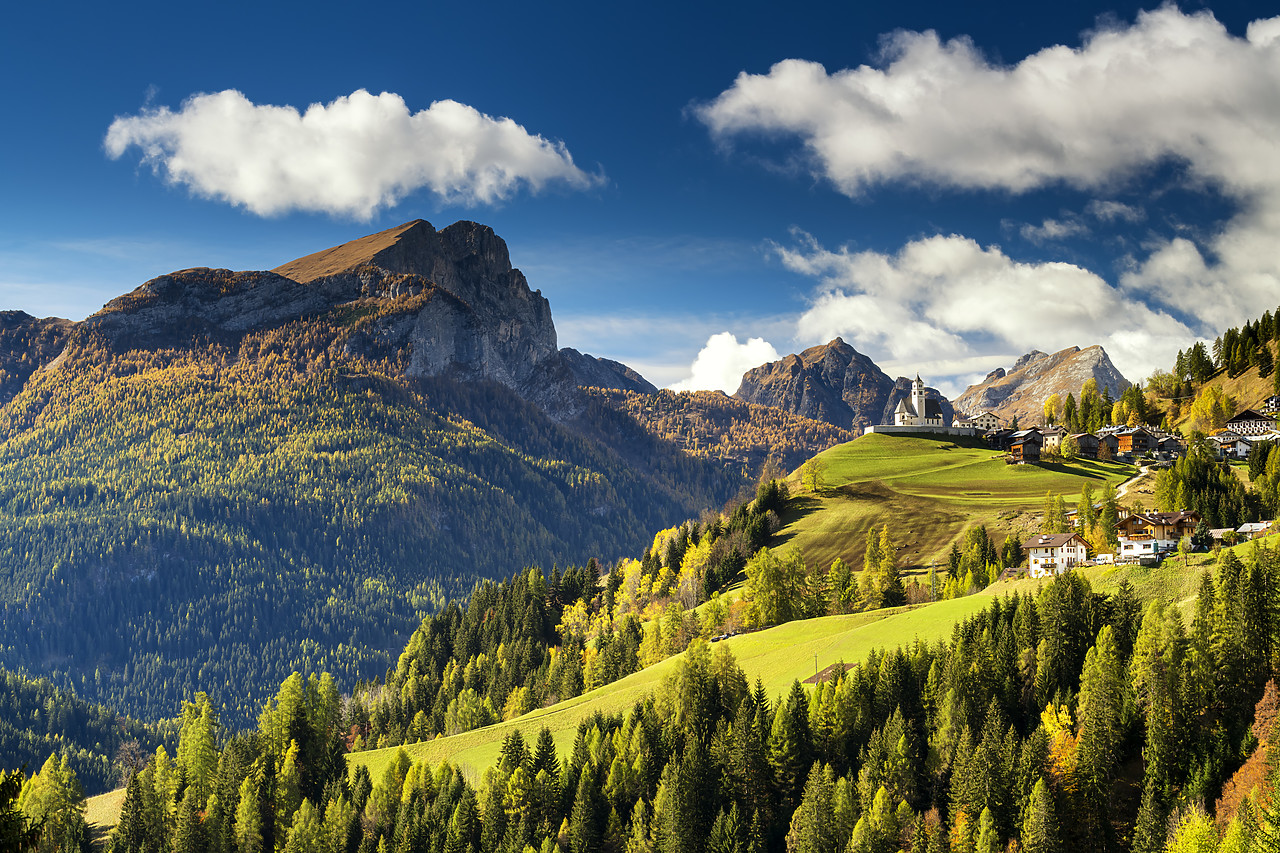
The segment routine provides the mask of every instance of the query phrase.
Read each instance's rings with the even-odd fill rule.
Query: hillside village
[[[1196,452],[1222,464],[1247,460],[1256,448],[1266,453],[1280,441],[1276,415],[1280,412],[1280,395],[1270,396],[1256,409],[1247,408],[1226,419],[1224,427],[1208,435],[1193,433],[1190,439],[1172,431],[1144,425],[1109,425],[1090,432],[1074,432],[1052,423],[1020,428],[1015,416],[1010,423],[991,410],[946,415],[936,401],[926,396],[924,383],[918,375],[912,382],[910,395],[898,401],[892,425],[870,426],[865,432],[889,435],[936,435],[979,438],[991,448],[1004,454],[1008,464],[1023,465],[1082,458],[1119,462],[1152,469],[1167,468],[1188,454],[1190,442],[1197,443]],[[1132,508],[1116,506],[1115,549],[1109,552],[1096,551],[1079,530],[1041,533],[1024,543],[1029,577],[1049,578],[1079,566],[1131,562],[1157,563],[1174,552],[1208,551],[1212,545],[1233,544],[1271,533],[1273,520],[1248,521],[1234,527],[1208,528],[1201,513],[1186,507],[1172,511],[1147,511],[1139,505]],[[1072,527],[1081,525],[1081,513],[1071,512]],[[1006,571],[1015,575],[1016,565]]]

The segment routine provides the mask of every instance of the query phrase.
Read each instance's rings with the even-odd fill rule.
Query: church
[[[944,416],[939,402],[935,399],[927,398],[924,384],[918,374],[912,383],[910,394],[899,401],[894,413],[894,426],[931,426],[936,427],[951,426],[944,423]]]
[[[899,401],[893,413],[893,424],[868,426],[865,433],[901,435],[932,434],[971,437],[981,433],[971,425],[951,425],[951,419],[944,414],[939,400],[928,396],[924,382],[918,374],[911,384],[910,393]]]

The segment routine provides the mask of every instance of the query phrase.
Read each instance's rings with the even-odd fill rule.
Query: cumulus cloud
[[[415,190],[426,188],[445,201],[472,204],[501,202],[522,187],[535,191],[554,181],[581,190],[602,180],[578,168],[564,145],[531,133],[509,118],[493,118],[457,101],[443,100],[413,114],[399,95],[385,92],[375,96],[362,89],[323,105],[315,103],[302,112],[290,106],[256,105],[237,90],[191,96],[176,112],[163,106],[113,120],[103,144],[113,160],[137,145],[145,161],[173,184],[186,186],[199,195],[223,200],[264,216],[293,210],[316,211],[367,219]]]
[[[819,280],[810,306],[797,323],[797,339],[821,342],[841,334],[857,348],[897,364],[921,363],[951,373],[972,372],[983,353],[1025,352],[1035,348],[1052,351],[1075,345],[1102,344],[1122,372],[1135,380],[1168,363],[1193,334],[1182,322],[1133,298],[1088,270],[1069,263],[1026,263],[1013,260],[1000,250],[957,235],[939,236],[913,241],[891,256],[873,251],[828,250],[803,234],[796,246],[776,248],[786,267]]]
[[[674,391],[719,390],[732,394],[738,389],[744,372],[765,363],[778,360],[780,356],[774,346],[761,338],[751,338],[741,344],[732,333],[726,331],[711,336],[694,360],[689,377],[670,386]]]
[[[1280,284],[1280,254],[1273,251],[1280,217],[1280,46],[1280,18],[1252,22],[1243,38],[1232,35],[1208,11],[1187,15],[1170,5],[1140,14],[1131,25],[1108,24],[1088,34],[1079,47],[1050,46],[1011,65],[992,63],[966,37],[943,42],[934,32],[899,32],[885,38],[880,64],[830,72],[817,63],[796,59],[779,62],[766,74],[741,73],[730,88],[694,111],[716,139],[729,144],[756,137],[797,138],[812,171],[852,197],[883,183],[908,182],[962,189],[992,189],[1018,193],[1063,186],[1104,194],[1162,164],[1174,164],[1189,186],[1211,186],[1234,201],[1237,213],[1202,245],[1168,238],[1121,279],[1122,291],[1173,311],[1195,313],[1205,334],[1273,307]],[[1146,211],[1116,202],[1099,201],[1087,211],[1101,221],[1139,221]]]

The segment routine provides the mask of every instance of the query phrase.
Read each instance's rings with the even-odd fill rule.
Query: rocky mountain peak
[[[825,344],[809,348],[798,354],[791,354],[778,361],[746,371],[735,397],[747,402],[776,407],[809,418],[826,422],[845,429],[859,429],[882,421],[885,406],[895,383],[870,359],[838,337]]]
[[[1119,373],[1101,346],[1094,345],[1083,349],[1073,346],[1050,355],[1034,350],[1018,359],[1008,372],[998,368],[987,375],[983,382],[969,387],[955,401],[956,409],[972,414],[990,410],[1002,418],[1018,417],[1021,423],[1038,423],[1042,416],[1044,400],[1056,392],[1064,401],[1068,393],[1078,396],[1084,383],[1090,379],[1096,380],[1100,389],[1108,388],[1116,399],[1131,383]]]
[[[117,349],[185,346],[202,339],[233,343],[245,334],[298,321],[335,319],[347,351],[399,365],[407,377],[448,376],[462,380],[487,379],[506,385],[550,411],[569,415],[577,404],[577,384],[643,390],[654,387],[626,366],[574,352],[561,355],[548,301],[512,266],[507,245],[488,225],[462,220],[438,231],[426,220],[418,219],[287,262],[270,271],[237,271],[194,268],[159,276],[113,301],[82,325],[112,342]],[[352,312],[372,319],[353,324]]]
[[[1035,362],[1047,357],[1046,353],[1037,350],[1033,350],[1019,357],[1009,372],[1015,372]],[[1070,350],[1078,351],[1078,347],[1074,347]]]

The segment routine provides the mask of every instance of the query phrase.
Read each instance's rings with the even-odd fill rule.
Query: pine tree
[[[832,804],[834,780],[830,766],[815,762],[810,770],[799,806],[794,812],[786,838],[787,850],[791,853],[835,853],[836,841],[833,831],[834,819]]]
[[[1023,853],[1062,853],[1056,816],[1051,793],[1042,777],[1035,784],[1021,830],[1021,840]]]
[[[769,763],[772,769],[781,812],[785,815],[791,813],[800,799],[813,758],[811,736],[808,720],[808,697],[797,679],[793,684],[785,703],[779,708],[774,718],[769,740]]]
[[[1081,829],[1091,849],[1102,850],[1108,846],[1109,824],[1109,793],[1113,770],[1118,762],[1127,685],[1112,628],[1106,625],[1099,633],[1096,644],[1088,653],[1082,673],[1078,712],[1079,720],[1078,775],[1084,807],[1081,816]]]
[[[1000,835],[995,823],[993,815],[989,808],[984,808],[981,813],[979,821],[979,829],[975,849],[976,853],[1001,853]]]
[[[897,564],[897,553],[890,536],[889,527],[886,523],[881,532],[879,547],[880,554],[879,583],[881,594],[881,604],[885,607],[896,607],[906,603],[906,595]]]
[[[745,849],[737,804],[733,803],[727,812],[722,809],[719,813],[710,833],[705,853],[744,853]]]
[[[592,782],[592,774],[585,770],[580,777],[570,819],[570,850],[574,853],[596,853],[600,848],[600,832],[598,826],[599,819]]]
[[[113,833],[114,842],[111,849],[117,853],[141,853],[149,847],[144,811],[143,796],[137,773],[131,775],[122,805],[118,823]]]

